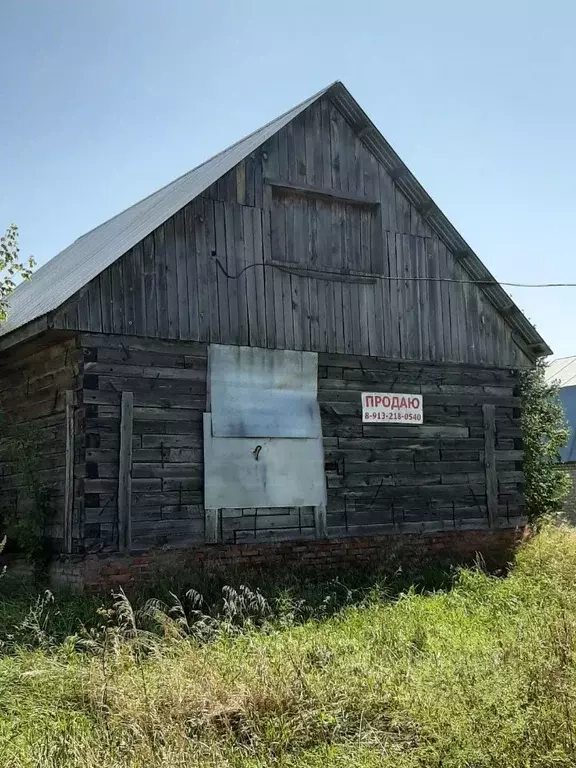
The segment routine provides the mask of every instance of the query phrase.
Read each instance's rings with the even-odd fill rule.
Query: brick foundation
[[[61,557],[52,563],[50,573],[52,586],[65,586],[93,591],[130,586],[152,581],[164,572],[190,572],[192,582],[194,573],[205,571],[222,574],[241,571],[252,572],[288,569],[297,566],[300,571],[335,570],[347,565],[396,569],[400,564],[405,568],[414,568],[435,561],[463,564],[473,562],[479,554],[490,569],[504,568],[510,561],[517,546],[526,534],[524,528],[499,530],[442,532],[426,534],[402,534],[360,538],[285,542],[273,544],[260,544],[203,546],[180,550],[159,550],[132,556],[104,555],[89,555],[83,558]]]

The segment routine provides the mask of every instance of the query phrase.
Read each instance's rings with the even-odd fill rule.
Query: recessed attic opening
[[[379,215],[380,205],[378,201],[334,190],[294,185],[278,181],[268,181],[271,188],[271,258],[275,261],[317,269],[321,268],[345,274],[352,270],[370,272],[372,263],[375,237],[380,219]]]

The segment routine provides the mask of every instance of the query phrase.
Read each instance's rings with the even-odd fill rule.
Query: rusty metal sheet
[[[255,437],[320,438],[322,433],[319,407],[317,401],[317,353],[222,345],[211,345],[209,351],[209,386],[210,408],[212,415],[212,434],[216,437]]]
[[[204,504],[206,508],[234,508],[316,506],[326,503],[326,495],[322,439],[244,438],[214,437],[211,414],[207,413],[204,417],[204,435],[205,499]]]

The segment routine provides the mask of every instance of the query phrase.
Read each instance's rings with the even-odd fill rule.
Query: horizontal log
[[[203,476],[194,476],[196,477],[176,478],[165,478],[161,479],[163,492],[174,491],[195,491],[203,489]]]
[[[179,353],[185,349],[185,354],[192,356],[206,357],[208,345],[203,342],[153,339],[149,337],[142,337],[123,335],[95,334],[83,333],[79,336],[83,347],[94,348],[99,350],[102,348],[134,351],[166,353],[171,354],[175,351]]]
[[[179,505],[163,505],[161,509],[161,515],[162,519],[204,519],[204,507],[200,504],[183,504]]]
[[[470,427],[435,425],[407,426],[369,425],[365,424],[362,428],[363,434],[368,437],[382,436],[393,437],[451,437],[464,438],[471,435]]]
[[[148,350],[144,351],[128,347],[98,348],[97,362],[113,364],[119,363],[134,366],[139,366],[169,368],[195,368],[207,370],[207,356],[194,356],[185,353],[184,346],[180,345],[179,351],[173,348],[162,352]]]
[[[92,374],[106,374],[116,376],[145,378],[150,379],[204,381],[206,378],[206,371],[202,369],[190,368],[168,368],[149,366],[139,366],[116,363],[112,364],[95,362],[87,362],[84,366],[84,372]]]
[[[201,463],[180,462],[178,463],[154,463],[143,462],[139,463],[134,463],[132,469],[132,478],[177,478],[181,477],[187,479],[194,477],[199,477],[203,475],[203,467]]]
[[[180,434],[176,435],[172,434],[148,434],[142,435],[142,448],[155,448],[159,447],[172,448],[202,448],[203,444],[202,434],[200,429],[197,434]]]
[[[134,508],[138,506],[145,507],[145,506],[174,507],[185,506],[193,504],[200,504],[202,501],[202,495],[197,491],[180,490],[168,491],[159,490],[148,492],[133,492],[132,499]]]

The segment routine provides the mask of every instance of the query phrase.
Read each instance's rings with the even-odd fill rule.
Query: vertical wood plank
[[[119,459],[118,500],[118,515],[119,549],[122,552],[130,551],[131,545],[131,486],[133,430],[133,392],[123,390],[121,400],[120,436]]]
[[[254,206],[257,208],[263,208],[263,179],[264,179],[262,151],[260,149],[254,156]]]
[[[425,359],[423,350],[424,336],[423,332],[422,293],[424,282],[420,280],[413,280],[410,284],[411,288],[410,299],[412,308],[411,315],[412,322],[411,331],[414,342],[413,348],[416,359],[420,360]],[[418,278],[422,277],[420,260],[419,259],[419,246],[418,239],[411,234],[408,238],[409,242],[410,266],[410,273],[412,277]]]
[[[402,279],[404,275],[405,261],[403,251],[403,239],[401,234],[393,235],[395,243],[395,254],[396,262],[395,273],[397,278],[394,282],[396,289],[396,307],[399,331],[399,353],[402,358],[409,359],[409,348],[407,342],[407,335],[405,317],[406,290],[405,283]]]
[[[290,121],[283,130],[284,130],[286,137],[287,161],[287,178],[293,183],[297,182],[298,178],[297,163],[295,141],[294,130],[295,132],[295,121]]]
[[[218,542],[219,514],[219,509],[207,509],[205,511],[205,542],[208,544],[215,544]]]
[[[195,231],[193,208],[193,204],[187,204],[183,210],[183,228],[185,255],[185,262],[186,278],[182,277],[182,282],[179,281],[179,287],[186,285],[187,292],[188,316],[187,326],[190,340],[200,340],[199,324],[199,294],[198,261],[196,252]]]
[[[429,286],[430,308],[429,306],[430,324],[430,356],[432,360],[439,361],[444,359],[444,347],[442,331],[443,322],[442,319],[442,300],[441,283],[436,279],[440,276],[440,271],[438,261],[438,247],[437,242],[433,239],[426,239],[426,245],[427,271],[431,279]]]
[[[256,208],[251,213],[253,240],[253,259],[259,266],[255,267],[254,271],[258,333],[257,334],[257,346],[266,347],[268,343],[268,337],[266,307],[265,268],[263,265],[264,260],[263,245],[262,218],[262,211]]]
[[[111,333],[113,329],[112,326],[112,312],[111,303],[112,299],[111,295],[110,274],[110,269],[105,269],[100,275],[97,280],[99,284],[100,290],[101,309],[102,329],[103,333]]]
[[[489,404],[484,404],[482,408],[483,413],[484,431],[484,440],[485,444],[484,459],[486,482],[486,492],[489,524],[492,528],[496,523],[498,511],[498,492],[496,466],[495,439],[496,438],[495,415],[495,405]]]
[[[332,173],[331,166],[331,142],[330,119],[330,103],[328,99],[322,98],[320,105],[320,119],[321,141],[322,184],[324,186],[330,189],[333,185]]]
[[[204,200],[201,196],[194,201],[192,209],[193,213],[194,239],[193,258],[195,258],[198,283],[198,302],[199,336],[200,341],[208,341],[210,337],[210,293],[208,277],[208,256],[206,252],[206,221],[204,207]]]
[[[234,242],[234,271],[239,277],[233,282],[237,282],[238,330],[238,343],[242,345],[249,345],[249,338],[248,299],[248,273],[253,270],[244,271],[247,263],[245,250],[242,206],[234,205],[233,210]]]
[[[324,303],[320,308],[319,302],[320,288],[320,281],[316,280],[308,279],[305,286],[308,292],[308,320],[309,334],[306,338],[304,348],[310,350],[316,350],[320,349],[321,340],[320,319],[320,315],[324,315],[325,309]],[[309,200],[307,203],[307,213],[308,223],[307,227],[308,239],[308,243],[307,248],[311,265],[316,265],[318,258],[318,239],[316,205],[315,201]],[[323,342],[321,349],[325,348]]]
[[[322,504],[314,507],[314,517],[316,538],[320,538],[324,539],[328,537],[326,514],[326,504]]]
[[[441,289],[442,325],[440,330],[443,339],[444,357],[444,361],[456,361],[453,352],[452,338],[450,282],[440,282]],[[445,278],[450,277],[447,259],[447,251],[443,242],[439,241],[437,253],[438,254],[439,276]]]
[[[165,242],[166,279],[167,295],[167,307],[165,308],[168,318],[168,332],[169,338],[174,339],[179,337],[178,319],[179,321],[178,300],[177,271],[177,267],[174,218],[172,217],[164,223]]]
[[[286,289],[283,282],[283,278],[287,278],[289,287],[290,276],[271,266],[269,270],[273,278],[273,301],[275,332],[275,345],[279,348],[286,349],[286,331],[284,309],[284,296]],[[270,219],[271,233],[271,257],[275,260],[280,260],[284,258],[286,243],[285,230],[286,226],[285,207],[282,199],[273,200]]]
[[[133,248],[133,271],[134,293],[134,302],[133,306],[134,318],[134,332],[138,334],[145,335],[145,296],[143,266],[143,252],[142,241]]]
[[[249,344],[252,346],[261,346],[260,341],[261,336],[258,319],[258,306],[256,282],[260,267],[251,267],[245,273],[246,295],[248,322],[248,328]],[[253,212],[252,208],[244,207],[241,209],[244,252],[244,260],[246,265],[257,263],[254,245]]]
[[[305,131],[306,153],[307,183],[313,186],[323,187],[321,143],[320,105],[316,102],[307,109],[305,113]]]
[[[144,282],[145,304],[145,332],[147,336],[156,337],[158,332],[157,313],[157,279],[155,261],[155,245],[153,233],[144,239],[143,244],[143,262]]]
[[[165,233],[164,224],[154,231],[154,248],[157,286],[156,290],[157,302],[156,306],[157,328],[158,337],[166,339],[169,339],[169,324],[167,308],[168,299],[167,290],[167,273],[165,239]]]
[[[295,157],[295,177],[297,181],[306,184],[308,176],[307,161],[306,126],[306,117],[305,113],[298,116],[293,122],[294,145]]]
[[[204,198],[203,203],[205,226],[205,233],[206,239],[204,256],[208,283],[207,287],[209,300],[209,340],[217,343],[220,339],[218,293],[218,268],[213,254],[217,255],[215,223],[214,201]]]
[[[289,172],[288,149],[287,131],[285,127],[276,134],[277,152],[277,160],[278,176],[277,178],[289,181]]]
[[[337,189],[341,189],[341,168],[340,149],[339,126],[339,114],[334,106],[331,103],[329,108],[330,122],[330,140],[331,162],[331,175],[333,188]]]
[[[191,338],[190,327],[190,305],[191,301],[190,290],[188,284],[187,261],[187,249],[185,227],[185,215],[183,210],[179,210],[174,217],[175,254],[176,270],[177,299],[178,315],[178,338],[187,340]]]
[[[274,269],[270,267],[263,267],[264,284],[265,294],[265,312],[266,322],[267,344],[268,348],[273,348],[277,346],[277,334],[275,318],[275,293],[274,288],[275,282]],[[271,259],[271,208],[265,208],[261,213],[262,241],[262,251],[264,264]]]
[[[385,328],[385,342],[386,354],[395,357],[401,357],[401,323],[399,299],[400,291],[400,284],[398,278],[396,236],[391,233],[385,233],[387,245],[386,249],[388,262],[387,272],[390,277],[384,284],[384,304],[388,303],[389,309],[386,313],[386,318],[390,318],[390,324],[388,329]]]
[[[229,342],[230,338],[230,308],[228,300],[228,280],[219,267],[217,269],[218,305],[219,316],[220,338],[224,341]],[[226,229],[224,203],[218,201],[214,203],[216,243],[216,251],[218,259],[223,266],[227,269],[226,234]]]
[[[72,390],[65,391],[65,425],[66,435],[65,460],[64,514],[63,528],[64,540],[64,550],[67,554],[72,552],[73,505],[74,499],[74,394]]]
[[[121,260],[123,275],[123,293],[122,291],[124,322],[125,332],[129,334],[135,334],[135,281],[133,255],[132,249]]]
[[[225,265],[227,270],[230,275],[235,275],[237,271],[235,248],[234,215],[234,211],[231,203],[224,203],[224,210],[225,232],[225,248],[226,258]],[[238,291],[238,281],[233,277],[225,278],[230,320],[229,333],[229,343],[239,343],[239,314]]]
[[[244,205],[252,207],[255,205],[255,174],[256,160],[255,153],[253,153],[244,160],[245,172],[245,198]]]
[[[245,162],[241,161],[236,167],[235,171],[236,175],[236,194],[235,201],[242,205],[246,204],[246,169]]]
[[[87,293],[89,306],[89,313],[90,329],[98,332],[102,332],[101,300],[100,293],[100,284],[98,280],[94,280],[89,284]]]
[[[427,279],[423,279],[417,283],[419,308],[419,327],[421,343],[421,359],[426,360],[430,360],[430,310],[431,306],[430,297],[430,283]],[[428,278],[426,248],[426,244],[424,238],[420,237],[416,239],[416,254],[418,274],[421,278]]]

